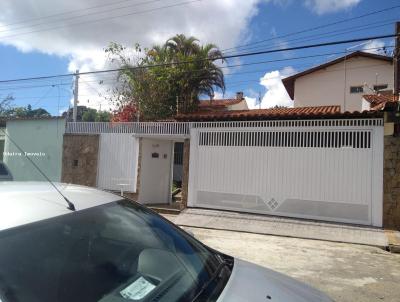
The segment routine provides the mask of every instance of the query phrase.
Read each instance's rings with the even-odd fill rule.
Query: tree
[[[111,116],[110,112],[104,111],[98,111],[97,113],[96,122],[110,122],[111,118]]]
[[[15,99],[10,95],[8,95],[0,101],[0,117],[4,117],[5,116],[7,111],[11,109],[12,101]]]
[[[137,109],[135,105],[131,103],[127,103],[121,107],[116,110],[113,115],[111,120],[114,122],[129,122],[136,121],[137,119]]]
[[[109,112],[105,111],[98,111],[95,109],[91,108],[87,108],[87,110],[83,113],[82,117],[82,121],[87,122],[109,122],[111,118],[111,114]]]
[[[126,54],[126,48],[113,42],[106,50],[112,63],[116,62],[123,68],[118,77],[119,85],[114,88],[111,100],[120,110],[128,105],[138,109],[142,118],[149,120],[169,118],[175,115],[178,109],[182,113],[196,110],[201,95],[213,96],[215,89],[225,90],[224,75],[220,67],[216,65],[216,61],[222,60],[222,54],[214,44],[200,45],[196,38],[183,35],[176,35],[161,45],[157,45],[149,49],[142,50],[138,44],[135,48],[137,56],[133,57]]]
[[[4,117],[19,118],[34,118],[45,117],[49,117],[51,116],[49,112],[42,108],[32,109],[31,105],[26,106],[28,107],[12,107],[10,106],[0,114]]]
[[[82,117],[82,121],[87,122],[95,122],[97,115],[97,110],[90,108],[89,108],[83,113]]]

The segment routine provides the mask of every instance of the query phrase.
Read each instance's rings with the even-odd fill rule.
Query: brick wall
[[[389,228],[400,229],[400,137],[388,136],[384,136],[384,183],[383,222],[384,228]]]
[[[99,144],[99,135],[85,135],[65,134],[63,141],[62,175],[62,182],[96,187],[97,179],[98,158]]]

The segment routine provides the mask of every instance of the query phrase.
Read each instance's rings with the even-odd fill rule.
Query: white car
[[[91,302],[168,301],[269,302],[283,302],[300,301],[304,302],[331,301],[326,295],[317,290],[281,274],[218,252],[204,245],[175,225],[143,206],[113,194],[90,188],[73,185],[56,184],[62,195],[49,183],[0,182],[0,302]]]

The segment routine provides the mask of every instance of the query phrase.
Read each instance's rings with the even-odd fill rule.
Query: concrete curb
[[[259,215],[235,213],[220,211],[197,209],[186,209],[180,214],[174,217],[174,223],[180,226],[231,231],[248,233],[314,240],[331,242],[357,244],[377,247],[385,250],[389,250],[389,242],[387,234],[381,229],[362,226],[356,226],[341,224],[326,223],[318,221],[310,221],[298,219]]]
[[[400,232],[391,230],[385,230],[385,235],[387,236],[388,240],[388,248],[391,253],[400,253]]]

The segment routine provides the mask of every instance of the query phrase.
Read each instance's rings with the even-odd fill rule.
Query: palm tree
[[[178,82],[175,78],[173,84],[179,84],[178,94],[181,102],[181,111],[185,112],[195,110],[199,101],[199,95],[206,95],[211,98],[214,94],[216,88],[220,88],[224,93],[225,87],[224,74],[219,66],[215,62],[219,60],[223,61],[223,57],[221,52],[216,45],[212,44],[200,45],[199,40],[192,36],[187,37],[181,33],[167,40],[163,46],[157,46],[152,48],[148,53],[155,62],[174,63],[173,66],[177,71]]]
[[[164,45],[165,49],[173,54],[180,54],[184,56],[189,56],[197,53],[200,49],[199,43],[198,45],[199,40],[193,36],[187,37],[183,34],[179,34],[169,39],[168,39]]]
[[[223,91],[225,91],[225,84],[224,75],[222,69],[217,65],[214,62],[220,59],[223,63],[222,55],[221,51],[213,44],[207,44],[200,47],[199,51],[196,57],[199,63],[198,70],[201,70],[201,75],[198,79],[198,94],[203,94],[207,95],[211,97],[214,95],[214,87],[218,87]]]
[[[173,117],[178,109],[180,113],[196,110],[201,95],[208,95],[211,99],[216,88],[225,91],[225,80],[221,67],[216,64],[218,60],[224,61],[221,51],[213,44],[201,45],[198,39],[181,34],[168,39],[164,44],[153,47],[143,53],[139,45],[136,46],[136,51],[141,54],[135,62],[123,54],[123,46],[113,43],[106,51],[110,54],[110,58],[120,61],[122,69],[118,76],[119,84],[115,89],[112,99],[120,108],[128,102],[135,105],[140,112],[140,116],[146,120],[153,120]],[[177,109],[177,97],[179,102]]]

